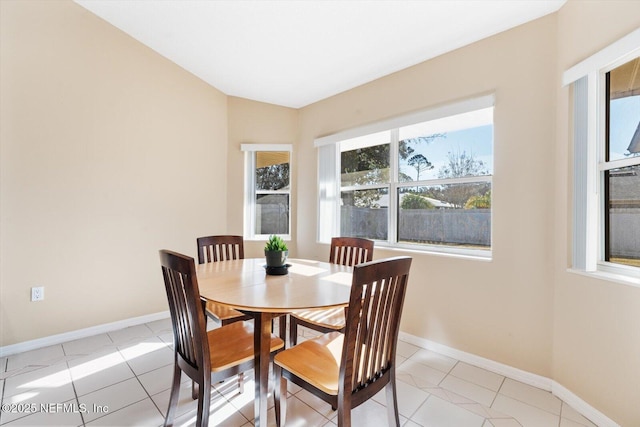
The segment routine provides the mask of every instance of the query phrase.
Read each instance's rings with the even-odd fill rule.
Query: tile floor
[[[0,358],[0,388],[2,395],[1,426],[134,426],[162,426],[167,408],[172,371],[172,335],[170,321],[166,319],[49,347]],[[401,421],[402,426],[459,427],[594,427],[592,423],[550,393],[404,342],[399,342],[397,375]],[[244,394],[238,394],[235,381],[229,380],[215,385],[212,391],[210,425],[244,427],[253,426],[253,375],[249,372]],[[335,412],[326,404],[293,384],[290,388],[287,419],[288,426],[335,426]],[[374,427],[387,425],[384,391],[355,410],[353,418],[355,426]],[[175,426],[186,426],[195,423],[196,404],[190,397],[190,382],[187,378],[183,383]],[[270,410],[268,426],[275,425],[274,412]],[[310,334],[302,330],[305,339]]]

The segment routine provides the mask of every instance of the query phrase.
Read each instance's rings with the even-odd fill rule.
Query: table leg
[[[255,364],[254,368],[255,374],[255,397],[254,402],[255,422],[254,427],[267,426],[268,392],[269,378],[271,322],[273,316],[269,313],[256,313],[254,324],[254,350]]]

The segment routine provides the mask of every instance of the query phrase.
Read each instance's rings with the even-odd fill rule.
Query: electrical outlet
[[[31,290],[31,300],[32,302],[36,301],[40,301],[44,300],[44,287],[32,287]]]

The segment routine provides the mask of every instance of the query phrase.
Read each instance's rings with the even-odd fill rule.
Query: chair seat
[[[346,322],[345,317],[345,308],[334,308],[332,309],[308,310],[294,311],[291,315],[304,322],[330,329],[341,330],[345,327]]]
[[[221,371],[233,366],[237,365],[254,359],[254,328],[252,322],[242,322],[235,322],[220,328],[214,329],[207,332],[208,342],[216,344],[210,346],[211,371],[216,372]],[[284,341],[272,334],[271,336],[270,351],[272,352],[280,349],[284,347]]]
[[[247,316],[241,312],[238,311],[227,306],[210,301],[207,301],[205,307],[205,312],[208,317],[212,317],[216,319],[222,323],[226,324],[228,320],[239,318],[246,318]]]
[[[292,314],[289,333],[290,345],[294,347],[297,343],[298,333],[298,326],[303,326],[324,333],[335,331],[343,332],[346,325],[345,315],[343,309],[331,309],[329,310],[317,310],[299,311]],[[368,239],[352,237],[333,237],[331,241],[329,259],[330,263],[348,266],[354,266],[372,260],[374,245],[374,241]]]
[[[344,335],[337,332],[332,332],[313,339],[305,341],[283,352],[276,354],[273,362],[327,394],[338,395],[339,372]]]

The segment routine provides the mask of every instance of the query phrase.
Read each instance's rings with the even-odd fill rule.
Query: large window
[[[245,171],[245,238],[250,239],[262,239],[273,234],[280,235],[286,238],[290,238],[290,216],[291,190],[290,179],[291,145],[262,145],[242,144],[242,150],[246,152]]]
[[[491,188],[493,164],[493,97],[486,97],[355,130],[316,141],[320,147],[319,158],[320,183],[319,241],[326,241],[330,235],[362,237],[376,240],[381,244],[423,250],[432,250],[489,256],[491,247]],[[333,178],[338,188],[332,192]]]
[[[627,36],[565,72],[564,83],[572,85],[574,102],[574,136],[573,268],[582,271],[609,274],[611,278],[619,277],[636,284],[640,283],[640,192],[640,29]]]

